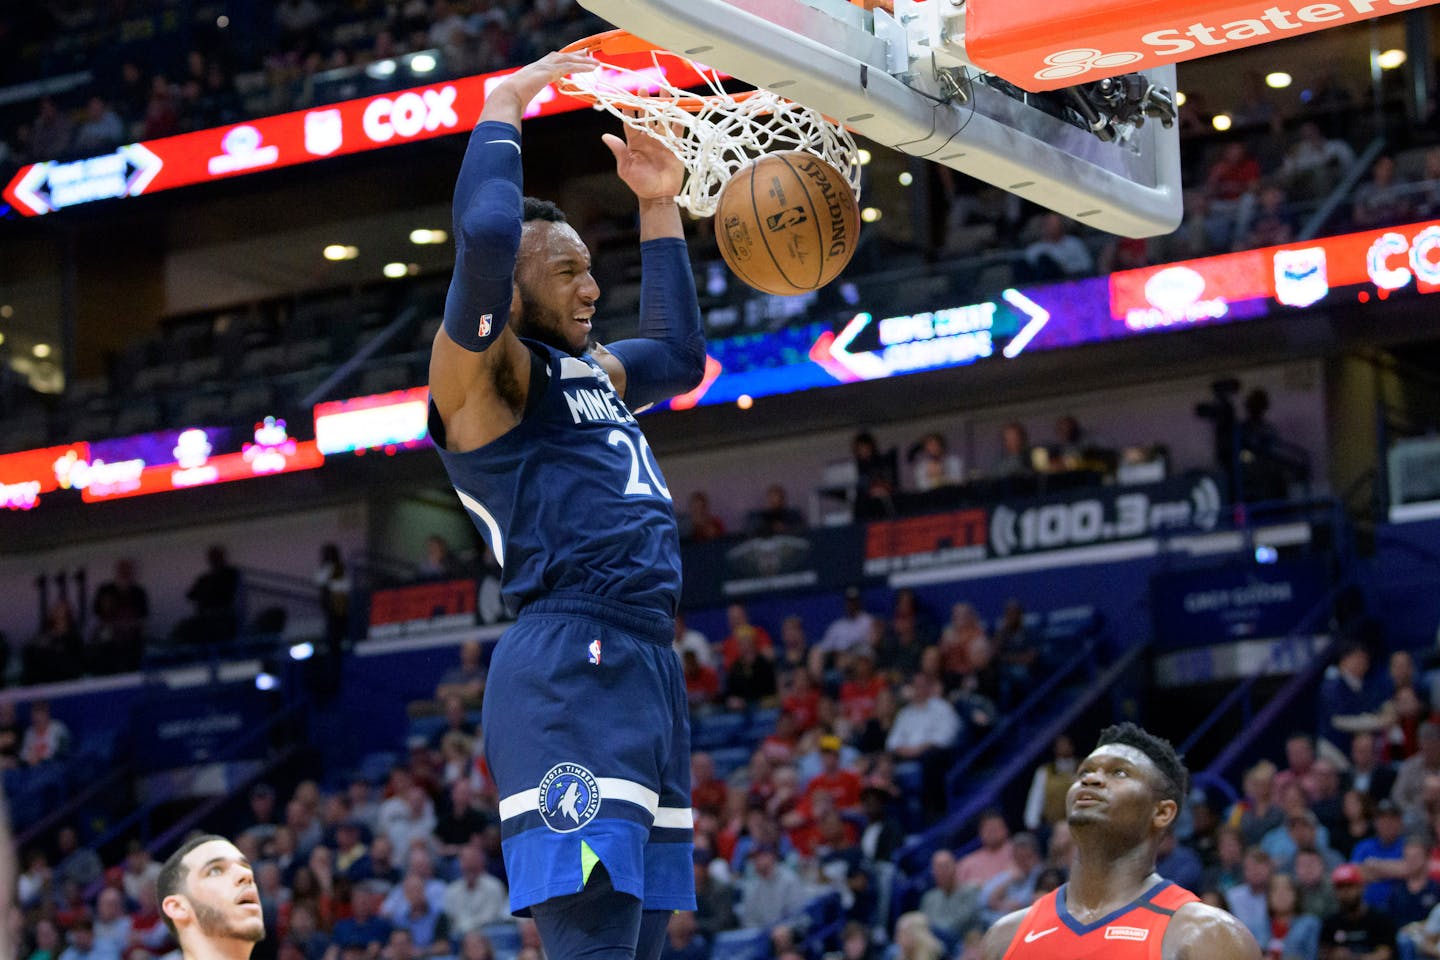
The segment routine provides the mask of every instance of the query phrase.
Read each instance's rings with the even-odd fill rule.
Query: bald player
[[[1155,869],[1159,840],[1171,830],[1188,789],[1188,774],[1171,745],[1130,722],[1102,730],[1097,747],[1082,761],[1066,797],[1066,816],[1077,849],[1068,883],[997,922],[985,936],[981,951],[986,960],[1243,960],[1260,960],[1260,948],[1248,930],[1230,914],[1201,903],[1194,894],[1160,877]]]
[[[255,945],[266,937],[260,900],[250,863],[233,843],[217,835],[201,835],[188,840],[165,861],[157,878],[157,894],[163,919],[176,938],[185,960],[248,960]]]

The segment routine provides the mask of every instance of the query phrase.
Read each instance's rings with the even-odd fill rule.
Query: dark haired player
[[[249,862],[230,840],[214,835],[201,835],[188,840],[166,860],[156,878],[156,892],[164,922],[175,936],[185,960],[248,960],[255,945],[266,937],[258,891]]]
[[[669,490],[631,410],[689,391],[699,384],[706,360],[700,316],[677,205],[684,165],[655,138],[627,128],[624,138],[605,135],[620,177],[638,199],[642,262],[639,338],[594,349],[590,333],[600,291],[590,271],[590,252],[557,206],[523,196],[520,124],[525,106],[553,80],[598,66],[589,57],[557,52],[519,70],[490,92],[459,173],[453,212],[458,257],[431,362],[431,433],[458,496],[503,569],[502,594],[519,616],[494,650],[483,708],[485,753],[501,796],[502,843],[513,911],[533,915],[549,960],[651,960],[659,955],[669,911],[694,908],[687,699],[679,661],[671,649],[680,582],[678,534]]]
[[[1188,774],[1171,745],[1130,722],[1102,730],[1097,747],[1081,763],[1066,798],[1067,820],[1077,847],[1068,882],[1027,908],[1000,919],[986,935],[981,949],[988,960],[1260,960],[1260,949],[1249,931],[1230,914],[1201,903],[1194,894],[1161,878],[1155,871],[1158,842],[1172,827],[1188,788]]]

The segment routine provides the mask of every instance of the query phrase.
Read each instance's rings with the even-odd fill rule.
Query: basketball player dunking
[[[588,56],[554,53],[518,71],[489,93],[459,173],[453,212],[458,257],[431,362],[431,433],[458,496],[503,568],[502,591],[518,620],[498,641],[491,664],[482,714],[485,753],[501,796],[502,843],[513,911],[533,915],[549,960],[651,960],[659,955],[669,911],[694,908],[687,701],[680,665],[671,648],[680,582],[678,535],[670,493],[631,409],[684,393],[699,384],[706,356],[698,306],[677,205],[684,167],[658,140],[627,128],[625,139],[606,134],[620,177],[638,200],[642,263],[639,338],[592,349],[591,328],[600,291],[590,271],[590,252],[555,205],[523,196],[520,127],[523,109],[546,85],[567,74],[596,68]]]
[[[248,960],[256,943],[264,939],[265,931],[258,891],[249,862],[229,840],[215,835],[203,835],[188,840],[166,860],[156,878],[156,891],[163,919],[177,939],[184,960]]]
[[[1155,871],[1157,846],[1171,828],[1188,791],[1188,774],[1170,744],[1132,724],[1125,723],[1102,730],[1097,747],[1080,765],[1066,798],[1067,819],[1077,848],[1068,883],[996,923],[985,936],[981,953],[991,960],[1260,960],[1260,949],[1248,930],[1230,914],[1199,902],[1194,894],[1162,879]]]

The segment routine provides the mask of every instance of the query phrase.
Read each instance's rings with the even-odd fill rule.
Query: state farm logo
[[[1229,302],[1223,297],[1204,298],[1206,280],[1199,272],[1188,267],[1174,266],[1157,271],[1145,282],[1144,293],[1150,307],[1134,307],[1126,311],[1125,322],[1130,329],[1141,330],[1222,318],[1229,313]]]
[[[1035,79],[1043,81],[1057,81],[1081,77],[1094,71],[1104,71],[1108,76],[1150,57],[1173,57],[1210,55],[1229,47],[1245,46],[1370,18],[1417,4],[1421,0],[1338,0],[1332,3],[1302,3],[1295,6],[1255,3],[1254,17],[1242,17],[1217,23],[1199,22],[1155,28],[1153,20],[1138,19],[1131,28],[1148,31],[1128,39],[1116,32],[1107,33],[1106,38],[1127,46],[1133,44],[1140,50],[1109,53],[1090,47],[1069,49],[1047,55],[1042,59],[1045,66],[1035,72]]]
[[[367,105],[362,115],[362,127],[367,137],[375,143],[385,143],[396,137],[407,139],[425,132],[432,133],[442,128],[453,128],[459,125],[459,119],[454,106],[457,95],[456,87],[448,85],[439,89],[426,89],[418,93],[407,92],[393,98],[379,96]]]
[[[1143,53],[1129,51],[1107,54],[1092,48],[1076,48],[1047,55],[1043,61],[1047,66],[1036,72],[1035,77],[1040,80],[1060,80],[1083,75],[1097,69],[1110,69],[1130,65],[1143,59]]]

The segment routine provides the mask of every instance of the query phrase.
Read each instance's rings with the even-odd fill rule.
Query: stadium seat
[[[497,957],[515,955],[521,948],[521,941],[517,925],[513,923],[494,923],[485,925],[481,929],[482,933],[489,939]]]
[[[400,756],[397,752],[385,751],[377,751],[366,754],[360,762],[359,775],[370,783],[379,783],[384,781],[389,775],[392,768],[400,762]]]
[[[712,750],[737,745],[748,723],[746,715],[735,713],[722,713],[703,717],[697,720],[692,727],[692,750]]]
[[[769,931],[765,929],[740,929],[717,932],[711,951],[711,960],[764,960],[768,957],[770,949]]]
[[[757,710],[750,714],[750,719],[747,737],[756,743],[775,732],[780,714],[780,709],[776,708],[761,710]]]
[[[717,776],[724,778],[736,770],[746,766],[749,762],[753,751],[748,747],[729,747],[711,751],[711,756],[715,766]]]

